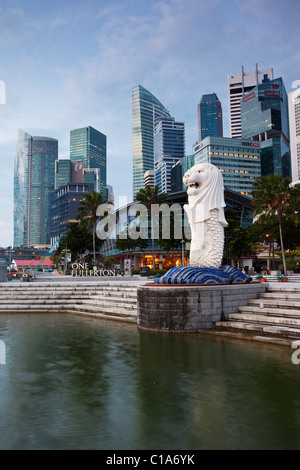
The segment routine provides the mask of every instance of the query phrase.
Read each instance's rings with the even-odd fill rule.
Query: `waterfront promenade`
[[[139,288],[143,288],[147,283],[153,283],[153,279],[136,276],[128,277],[82,278],[45,273],[37,275],[35,281],[21,282],[16,280],[0,283],[0,314],[11,313],[65,313],[129,323],[138,324],[138,307],[137,293]],[[242,305],[238,308],[238,312],[226,313],[226,319],[216,323],[215,328],[208,330],[199,330],[198,333],[227,338],[265,342],[290,347],[293,341],[300,339],[300,275],[295,275],[287,282],[276,282],[272,281],[265,283],[265,292],[259,294],[257,299],[249,300],[246,305]],[[169,289],[173,286],[159,286],[158,289]],[[201,286],[192,288],[199,290],[201,295]]]

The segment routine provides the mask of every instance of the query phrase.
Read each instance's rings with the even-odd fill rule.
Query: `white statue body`
[[[208,163],[194,165],[183,177],[183,182],[187,186],[188,204],[184,206],[190,224],[191,230],[190,265],[196,267],[215,268],[219,268],[222,262],[224,245],[224,228],[228,225],[225,218],[224,211],[225,204],[223,179],[222,174],[216,166]]]

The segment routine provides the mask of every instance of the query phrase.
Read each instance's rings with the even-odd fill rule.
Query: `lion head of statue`
[[[224,199],[224,189],[222,173],[215,165],[208,163],[200,163],[202,164],[197,164],[192,167],[184,174],[183,181],[184,185],[187,186],[187,192],[190,207],[201,204],[203,208],[203,212],[205,218],[209,218],[209,211],[216,209],[219,209],[219,219],[222,225],[227,225],[224,215],[225,200]]]

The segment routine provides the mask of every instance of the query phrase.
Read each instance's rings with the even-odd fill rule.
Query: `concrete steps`
[[[290,275],[287,276],[288,280],[287,282],[298,283],[300,283],[300,274],[298,273]],[[275,275],[265,275],[264,277],[266,278],[267,282],[278,282],[278,277]]]
[[[17,313],[47,313],[62,312],[80,315],[87,315],[104,319],[111,319],[136,323],[137,319],[137,285],[122,283],[91,283],[81,282],[75,283],[74,281],[69,284],[65,283],[64,284],[51,282],[50,284],[33,282],[25,283],[0,284],[0,314],[12,312]]]
[[[238,313],[228,314],[228,320],[216,323],[216,333],[222,335],[259,341],[264,341],[269,343],[280,344],[290,347],[293,341],[300,339],[300,287],[268,287],[267,292],[259,295],[258,299],[248,300],[248,305],[239,307]]]

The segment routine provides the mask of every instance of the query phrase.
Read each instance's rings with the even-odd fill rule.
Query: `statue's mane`
[[[185,174],[189,174],[189,178],[193,181],[193,175],[196,183],[199,169],[205,176],[199,187],[198,194],[194,195],[188,195],[189,206],[191,210],[196,212],[196,219],[198,222],[208,220],[211,216],[210,210],[218,209],[219,213],[219,221],[223,226],[227,226],[227,224],[224,213],[224,207],[226,206],[224,196],[224,190],[222,173],[220,171],[217,167],[209,163],[205,164],[201,164],[195,165]]]

